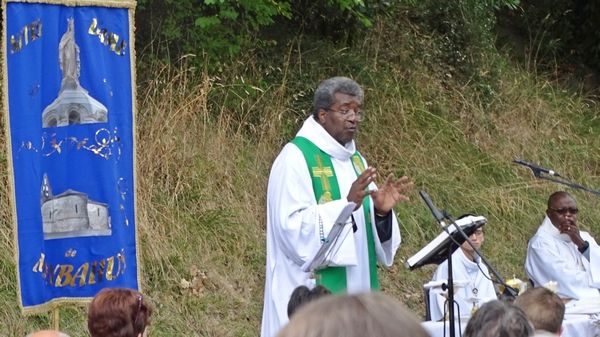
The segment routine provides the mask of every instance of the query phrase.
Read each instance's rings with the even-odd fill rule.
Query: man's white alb
[[[317,205],[312,187],[312,180],[302,153],[296,145],[289,143],[285,145],[273,164],[269,179],[267,201],[267,253],[266,278],[261,337],[273,337],[288,320],[287,313],[287,303],[294,288],[301,285],[314,286],[315,282],[310,273],[304,272],[301,268],[303,264],[314,256],[320,246],[319,221],[323,224],[325,237],[327,236],[336,218],[348,203],[345,197],[348,193],[351,185],[357,179],[351,157],[355,152],[354,140],[342,146],[311,116],[304,123],[297,135],[308,139],[330,156],[337,178],[342,199]],[[364,213],[362,207],[352,214],[359,230],[348,235],[332,260],[333,265],[346,266],[347,288],[349,293],[370,291],[369,265]],[[389,267],[400,244],[400,233],[395,215],[393,215],[392,238],[382,244],[375,234],[375,247],[379,262]],[[377,233],[374,219],[371,219],[373,232]],[[368,189],[377,188],[373,183]]]
[[[545,217],[537,232],[530,240],[528,245],[525,266],[528,276],[536,286],[543,285],[550,281],[556,281],[558,285],[557,294],[563,298],[580,299],[600,296],[600,248],[592,237],[586,231],[579,231],[582,239],[589,242],[589,261],[578,251],[577,247],[566,234],[561,234],[548,217]]]

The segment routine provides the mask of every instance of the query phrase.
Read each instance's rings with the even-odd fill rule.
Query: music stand
[[[431,241],[418,252],[411,257],[405,262],[405,266],[411,270],[430,264],[439,264],[446,260],[450,248],[450,255],[467,239],[457,231],[457,225],[463,231],[467,238],[477,229],[484,225],[488,220],[482,216],[474,216],[470,215],[456,220],[456,226],[446,226],[442,232],[437,237]]]
[[[454,292],[454,287],[452,277],[452,254],[463,242],[467,242],[482,261],[486,265],[496,278],[504,287],[509,296],[516,297],[517,291],[505,283],[503,278],[499,274],[481,253],[467,238],[478,228],[482,226],[485,222],[469,226],[469,220],[473,222],[472,216],[468,216],[457,220],[453,219],[446,211],[440,212],[431,200],[428,194],[424,191],[420,191],[420,195],[430,210],[435,219],[442,227],[444,231],[437,238],[425,247],[418,253],[407,261],[408,264],[414,257],[412,270],[417,267],[417,262],[421,262],[420,266],[431,263],[441,263],[438,259],[440,253],[444,252],[444,248],[447,253],[448,267],[448,293],[450,332],[451,337],[455,337]],[[433,244],[437,239],[444,236],[445,232],[449,240],[441,239],[437,244]],[[419,255],[425,248],[429,248],[430,252]],[[449,221],[450,225],[446,225],[445,221]],[[446,243],[447,246],[442,245]],[[436,252],[439,254],[432,254]],[[429,257],[429,259],[424,258]]]
[[[468,237],[479,228],[484,225],[487,221],[484,216],[470,216],[472,215],[453,221],[453,226],[446,226],[442,232],[437,237],[406,261],[405,266],[411,270],[430,264],[439,264],[446,260],[448,261],[448,273],[446,286],[448,293],[448,308],[450,336],[455,337],[454,284],[452,272],[452,254],[463,242],[467,241]]]

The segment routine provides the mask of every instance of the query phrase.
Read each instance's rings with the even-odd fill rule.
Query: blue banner
[[[92,1],[34,3],[9,1],[4,4],[3,91],[9,141],[9,168],[12,178],[19,297],[24,313],[48,310],[48,305],[88,300],[104,287],[123,287],[139,289],[136,241],[134,116],[135,100],[133,13],[134,1],[103,1],[104,7]]]

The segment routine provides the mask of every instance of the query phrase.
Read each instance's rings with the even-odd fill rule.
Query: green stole
[[[339,187],[330,156],[317,147],[314,143],[303,137],[296,137],[290,142],[297,146],[302,152],[308,167],[309,172],[311,176],[313,189],[318,204],[322,204],[334,200],[341,199]],[[362,204],[364,213],[367,238],[368,254],[370,277],[371,290],[379,290],[379,283],[377,275],[377,260],[372,226],[370,212],[370,197],[365,197]],[[316,275],[317,284],[322,285],[334,293],[341,293],[346,292],[347,284],[346,271],[346,267],[328,267],[316,271]],[[360,155],[357,150],[351,158],[357,176],[361,174],[365,169],[364,164]]]

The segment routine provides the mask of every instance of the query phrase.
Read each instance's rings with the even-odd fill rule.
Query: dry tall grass
[[[341,50],[329,45],[306,49],[300,41],[294,41],[284,55],[273,58],[267,66],[249,54],[243,63],[233,65],[225,74],[210,75],[189,66],[155,65],[143,70],[138,88],[137,143],[138,220],[144,290],[158,306],[151,336],[258,336],[263,294],[265,247],[265,192],[271,161],[307,115],[312,91],[320,79],[337,74],[349,75],[365,85],[367,118],[358,137],[359,149],[382,176],[407,174],[416,182],[416,190],[426,189],[439,207],[456,216],[469,211],[486,216],[489,222],[483,252],[505,277],[525,277],[522,267],[526,242],[541,220],[547,195],[561,186],[533,179],[527,170],[510,163],[516,156],[548,166],[581,183],[599,186],[600,128],[598,106],[580,94],[562,90],[559,85],[523,72],[516,64],[503,67],[493,101],[485,104],[467,87],[461,87],[410,57],[411,45],[395,46],[385,37],[386,29],[376,29],[362,50]],[[381,272],[383,290],[407,303],[417,314],[423,311],[421,285],[429,280],[433,267],[408,272],[402,262],[440,232],[415,190],[410,202],[397,207],[403,240],[394,268]],[[50,323],[46,314],[22,319],[16,305],[15,275],[5,159],[0,153],[0,234],[0,336],[19,336]],[[583,211],[579,219],[584,227],[599,235],[597,197],[574,191]],[[70,308],[61,310],[61,327],[74,336],[85,336],[84,309]],[[373,44],[382,48],[375,53]]]
[[[155,326],[157,333],[167,335],[193,335],[194,330],[210,336],[243,335],[257,329],[256,318],[260,311],[262,269],[259,262],[262,258],[262,214],[261,209],[269,158],[264,159],[256,152],[266,145],[246,139],[235,116],[226,111],[209,108],[208,96],[213,86],[223,84],[205,74],[195,75],[191,69],[174,69],[164,64],[156,78],[146,83],[140,100],[138,149],[140,213],[138,221],[142,230],[143,251],[146,289],[161,307]]]

